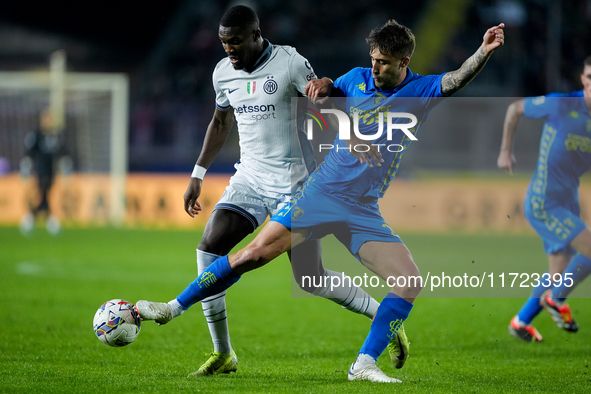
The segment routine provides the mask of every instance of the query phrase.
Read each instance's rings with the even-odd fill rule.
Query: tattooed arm
[[[504,31],[503,33],[504,24],[502,23],[487,30],[483,38],[483,42],[479,49],[469,58],[463,64],[458,70],[446,73],[442,78],[441,87],[442,93],[450,95],[458,91],[464,87],[482,70],[493,51],[504,44]]]

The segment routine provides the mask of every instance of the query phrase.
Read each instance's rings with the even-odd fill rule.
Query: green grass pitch
[[[377,363],[388,374],[404,381],[396,385],[347,381],[347,370],[368,332],[370,319],[352,314],[324,299],[292,298],[290,269],[285,256],[260,270],[248,274],[228,292],[228,312],[233,344],[239,358],[238,373],[195,380],[186,379],[187,374],[197,369],[212,348],[207,327],[198,305],[168,325],[158,326],[146,321],[136,342],[124,348],[110,348],[97,341],[91,328],[94,312],[106,299],[121,298],[134,302],[139,299],[172,300],[196,275],[195,250],[200,234],[196,231],[88,229],[66,229],[55,239],[39,227],[31,238],[24,238],[15,228],[0,227],[0,392],[12,393],[189,392],[293,393],[438,392],[569,392],[574,393],[591,392],[591,319],[589,298],[573,298],[570,303],[581,330],[576,335],[560,331],[545,313],[534,321],[546,341],[540,344],[525,344],[507,334],[507,325],[524,299],[480,298],[475,299],[419,298],[405,327],[411,343],[411,356],[403,369],[395,371],[384,354]],[[474,256],[497,256],[507,264],[537,264],[541,271],[546,263],[540,241],[534,236],[466,235],[407,235],[403,236],[420,268],[423,262]],[[324,244],[325,264],[336,270],[340,259],[350,258],[333,239]]]

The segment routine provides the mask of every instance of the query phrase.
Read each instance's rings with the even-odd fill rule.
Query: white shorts
[[[250,221],[253,226],[253,230],[259,227],[265,221],[268,216],[272,216],[288,203],[291,197],[291,194],[278,193],[265,190],[258,187],[238,170],[230,179],[230,184],[226,188],[218,203],[215,205],[214,210],[219,209],[224,209],[233,211],[242,215]]]

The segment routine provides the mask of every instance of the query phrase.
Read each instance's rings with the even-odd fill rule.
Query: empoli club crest
[[[396,335],[400,328],[403,322],[403,320],[401,319],[396,319],[398,320],[391,321],[389,325],[390,329],[390,334],[388,334],[388,338],[391,339]]]
[[[386,98],[387,97],[383,94],[379,92],[376,92],[373,98],[373,101],[375,106],[379,106]]]
[[[214,273],[210,272],[207,272],[202,275],[201,281],[197,283],[200,289],[206,288],[215,283],[217,279]]]
[[[296,207],[292,209],[292,214],[291,216],[292,220],[296,220],[302,217],[305,212],[304,210],[299,207]]]

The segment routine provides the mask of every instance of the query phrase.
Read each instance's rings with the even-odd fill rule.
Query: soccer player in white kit
[[[216,94],[216,109],[207,130],[203,146],[184,197],[185,209],[190,216],[201,210],[198,200],[206,170],[219,152],[231,130],[235,117],[238,124],[240,147],[240,161],[235,165],[236,171],[207,223],[197,250],[197,262],[199,274],[219,257],[228,254],[232,248],[285,205],[304,180],[315,168],[312,146],[303,132],[291,130],[291,98],[303,95],[306,84],[317,77],[308,61],[292,47],[274,45],[262,38],[257,13],[245,6],[236,6],[229,9],[222,17],[219,28],[219,37],[228,56],[218,63],[213,74],[213,83]],[[320,240],[303,243],[292,252],[298,254],[298,263],[306,260],[307,264],[291,263],[295,279],[305,291],[331,300],[349,310],[373,318],[379,304],[364,291],[352,285],[350,281],[342,281],[341,287],[330,287],[331,279],[323,281],[326,287],[313,288],[301,286],[301,276],[320,277],[343,276],[322,266]],[[237,357],[231,346],[226,316],[225,291],[202,301],[202,306],[214,345],[214,351],[209,359],[195,372],[188,376],[203,376],[237,371]],[[401,368],[408,355],[408,342],[402,330],[390,343],[389,350],[394,366]]]

